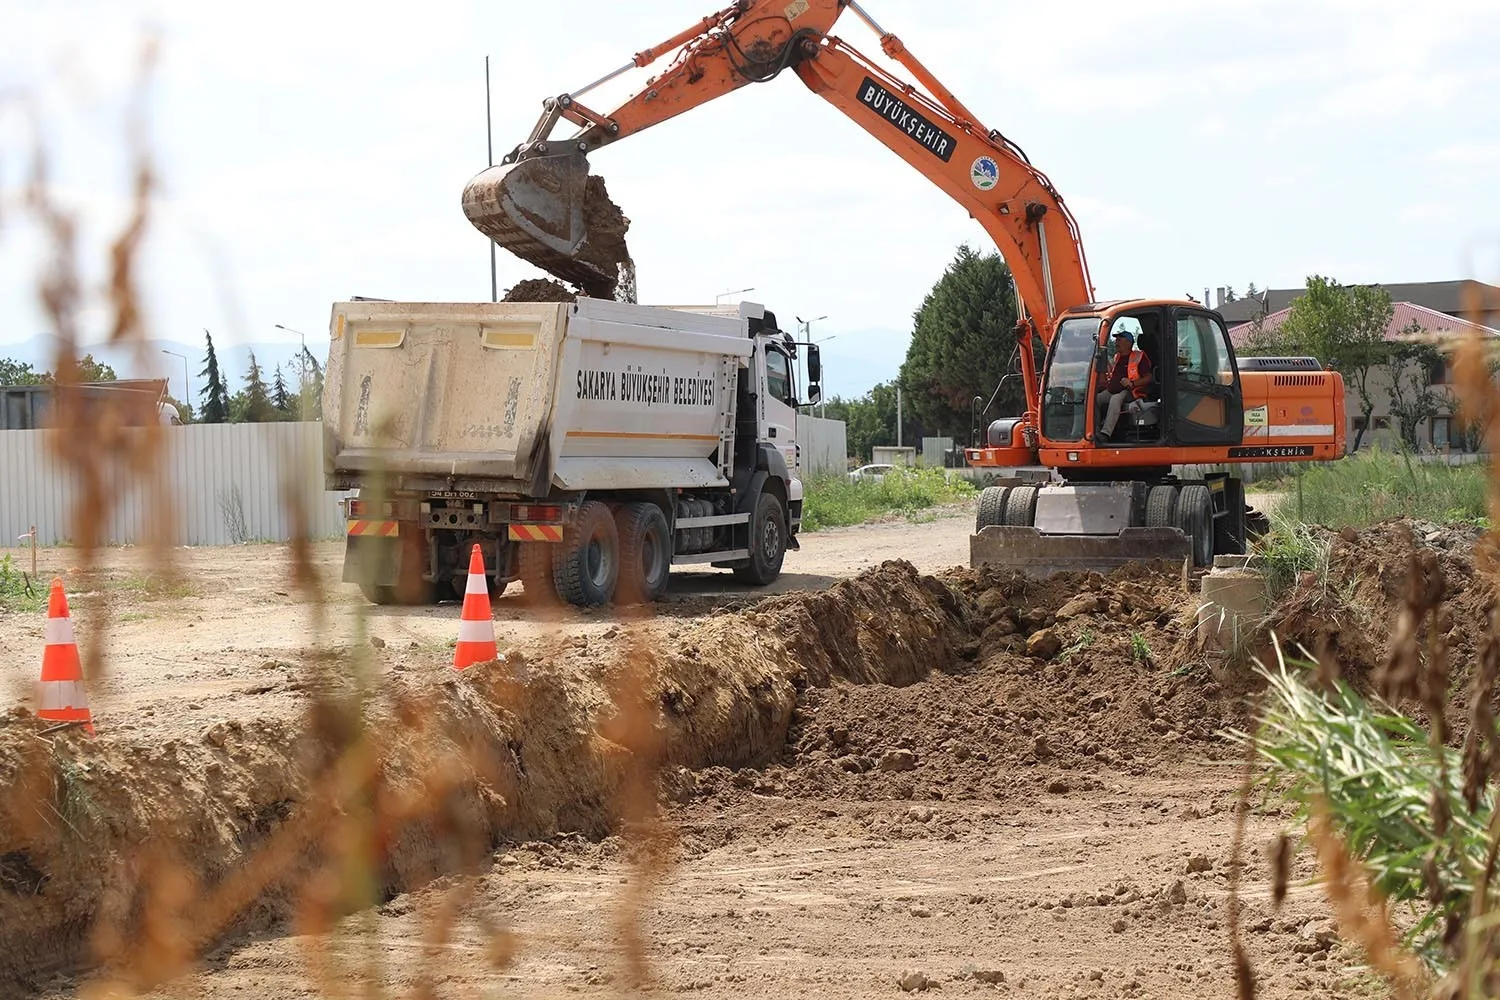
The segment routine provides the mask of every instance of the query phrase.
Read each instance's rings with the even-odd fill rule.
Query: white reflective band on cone
[[[466,594],[488,594],[488,590],[485,577],[479,574],[472,574],[467,577]]]
[[[75,642],[73,626],[70,618],[47,618],[44,627],[44,640],[46,645],[71,644]]]
[[[45,681],[38,683],[38,702],[41,710],[77,709],[86,709],[88,706],[83,681]]]
[[[492,621],[475,621],[461,620],[459,624],[458,642],[489,642],[495,640],[495,635]]]

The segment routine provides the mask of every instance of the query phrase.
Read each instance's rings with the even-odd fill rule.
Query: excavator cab
[[[1180,460],[1155,461],[1133,451],[1238,444],[1243,430],[1243,395],[1234,353],[1221,319],[1211,311],[1173,302],[1132,302],[1103,309],[1093,304],[1072,309],[1059,324],[1045,366],[1042,386],[1041,433],[1044,447],[1088,446],[1121,452],[1116,462],[1099,455],[1093,464],[1113,466],[1170,465]],[[1098,440],[1106,406],[1100,399],[1116,360],[1115,338],[1120,332],[1130,335],[1132,349],[1140,351],[1148,361],[1152,377],[1143,394],[1128,396],[1110,441]]]

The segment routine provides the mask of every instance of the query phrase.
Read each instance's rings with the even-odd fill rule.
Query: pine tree
[[[283,374],[282,367],[279,363],[275,369],[271,397],[275,410],[284,417],[290,417],[292,413],[292,401]]]
[[[207,348],[205,367],[199,375],[208,379],[200,395],[203,399],[199,420],[204,423],[226,423],[229,418],[229,394],[220,371],[210,332],[205,329]]]
[[[242,412],[237,415],[239,420],[246,422],[269,422],[275,419],[276,414],[263,378],[262,371],[252,350],[249,354],[249,366],[246,377],[246,384],[242,394],[243,398],[241,402]]]

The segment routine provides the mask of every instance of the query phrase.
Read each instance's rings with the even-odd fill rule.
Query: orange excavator
[[[1345,452],[1343,379],[1311,358],[1237,358],[1220,314],[1192,300],[1096,300],[1076,222],[1053,185],[1016,144],[987,126],[854,0],[742,0],[703,19],[583,89],[549,99],[531,136],[466,186],[462,207],[474,227],[523,259],[584,288],[614,289],[627,265],[592,251],[591,226],[600,215],[590,184],[588,154],[750,84],[766,82],[789,70],[957,202],[986,229],[1012,273],[1023,313],[1017,325],[1018,376],[1025,390],[1025,413],[990,423],[984,445],[966,450],[969,466],[997,472],[996,484],[981,492],[970,563],[1006,565],[1037,576],[1068,569],[1108,569],[1126,562],[1167,558],[1206,566],[1216,553],[1242,553],[1265,519],[1246,507],[1242,481],[1221,468],[1234,463],[1332,460]],[[597,112],[579,100],[594,87],[672,53],[669,66],[611,113]],[[849,11],[877,33],[882,51],[911,74],[920,88],[890,75],[830,30]],[[564,119],[579,130],[567,139],[552,136]],[[1184,466],[1220,468],[1191,475],[1173,473]]]

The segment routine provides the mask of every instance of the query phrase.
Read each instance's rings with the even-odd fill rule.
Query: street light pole
[[[305,390],[306,384],[306,355],[305,334],[301,331],[279,324],[274,324],[276,328],[288,332],[296,333],[299,337],[301,344],[301,350],[298,356],[299,378],[299,391]]]
[[[183,361],[184,367],[184,386],[185,396],[182,402],[191,409],[191,404],[190,400],[191,392],[188,370],[188,361],[186,356],[178,352],[162,349],[162,352],[179,358]]]
[[[720,293],[715,296],[715,304],[716,306],[720,304],[719,300],[725,296],[741,294],[756,290],[752,287]]]

